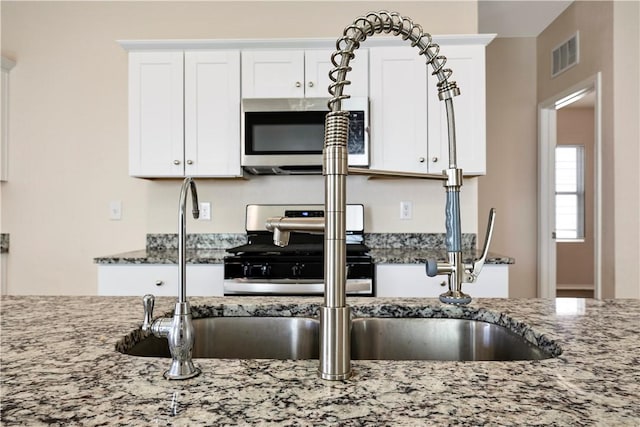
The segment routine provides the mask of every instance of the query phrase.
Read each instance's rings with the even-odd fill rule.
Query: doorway
[[[538,241],[538,297],[554,299],[557,295],[601,298],[601,168],[600,73],[558,94],[539,105],[539,184]],[[587,125],[592,129],[575,128]]]

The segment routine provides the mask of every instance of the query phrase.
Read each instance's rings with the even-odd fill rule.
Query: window
[[[556,147],[555,176],[556,228],[556,239],[568,241],[584,240],[584,145],[563,145]]]

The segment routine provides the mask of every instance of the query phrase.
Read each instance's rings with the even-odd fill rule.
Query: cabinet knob
[[[309,87],[313,87],[314,85],[314,84],[311,80],[308,84]]]
[[[187,162],[185,162],[189,165],[192,165],[193,163],[193,161],[191,160],[187,160]]]
[[[160,286],[164,285],[164,282],[161,280],[157,280],[155,283],[156,286],[160,287]]]
[[[174,160],[173,163],[175,165],[180,165],[181,163],[181,161],[179,160]]]
[[[299,88],[300,86],[301,88],[301,82],[298,81],[295,83],[295,87]]]
[[[418,161],[421,163],[424,163],[425,162],[425,158],[423,157],[419,157]]]
[[[432,157],[432,162],[436,163],[439,160],[438,157],[434,157],[436,156]]]
[[[447,281],[442,281],[440,284],[441,287],[443,287],[447,286]]]

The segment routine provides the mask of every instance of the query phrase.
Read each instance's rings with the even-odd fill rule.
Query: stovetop
[[[283,247],[278,246],[273,243],[273,233],[265,229],[265,224],[268,218],[275,217],[313,217],[320,218],[324,216],[324,207],[320,205],[246,205],[246,220],[247,244],[227,249],[235,257],[243,258],[250,257],[277,257],[281,258],[308,257],[322,257],[324,252],[324,235],[292,232],[287,246]],[[347,233],[346,238],[347,256],[352,257],[366,257],[369,249],[364,243],[364,205],[347,205],[346,218]]]

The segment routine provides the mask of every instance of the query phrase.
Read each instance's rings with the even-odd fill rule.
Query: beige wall
[[[614,43],[613,47],[614,67],[614,84],[615,98],[614,102],[615,174],[615,272],[616,280],[615,293],[616,297],[640,298],[640,232],[640,159],[640,84],[640,1],[626,2],[614,2]]]
[[[640,53],[639,40],[640,15],[638,2],[616,1],[598,2],[575,2],[538,37],[538,101],[541,102],[582,81],[600,72],[602,77],[602,253],[602,297],[640,297],[640,227],[639,223],[640,213],[640,174],[638,170],[640,135],[638,124],[640,93],[638,82]],[[580,30],[580,63],[554,79],[550,78],[550,50],[571,36],[576,30]]]
[[[614,150],[615,146],[613,120],[613,2],[580,2],[573,2],[537,39],[537,69],[538,77],[537,82],[538,102],[542,102],[579,83],[601,72],[602,80],[602,113],[601,117],[602,129],[602,292],[602,297],[613,297],[615,285],[615,268],[614,191],[615,187]],[[552,79],[551,74],[551,50],[577,32],[580,31],[580,63]]]
[[[536,80],[536,38],[497,38],[487,48],[487,175],[478,179],[478,193],[479,229],[484,231],[489,209],[494,206],[497,210],[496,224],[491,249],[495,252],[515,257],[516,263],[510,267],[510,278],[509,295],[513,297],[535,297],[537,286],[537,200],[537,163]]]
[[[556,246],[557,254],[557,262],[556,279],[558,288],[580,285],[587,287],[593,287],[594,281],[594,149],[594,108],[572,108],[568,106],[557,111],[557,145],[585,145],[585,166],[584,170],[585,196],[584,202],[585,224],[585,236],[582,242],[558,242]]]
[[[127,170],[127,54],[114,40],[127,39],[270,38],[285,37],[338,37],[354,17],[383,5],[377,2],[340,2],[337,14],[335,2],[16,2],[3,0],[1,4],[2,22],[2,54],[17,61],[11,77],[10,181],[2,184],[2,231],[12,234],[8,281],[10,294],[95,294],[97,287],[93,257],[143,248],[147,232],[174,232],[179,182],[130,179]],[[439,183],[419,183],[411,181],[373,181],[351,177],[348,200],[368,205],[367,220],[370,231],[444,231],[443,204],[444,191]],[[209,180],[200,182],[201,199],[213,202],[213,221],[190,226],[194,232],[243,232],[244,204],[256,202],[321,202],[321,184],[318,178],[270,177],[241,181]],[[393,2],[394,9],[414,19],[432,34],[477,33],[477,3],[471,2]],[[477,180],[469,180],[463,189],[463,232],[477,231]],[[414,200],[414,221],[397,221],[400,200]],[[122,200],[123,220],[108,221],[108,205],[111,200]]]

